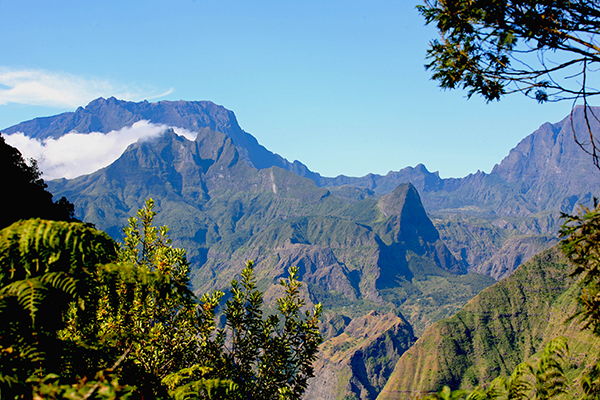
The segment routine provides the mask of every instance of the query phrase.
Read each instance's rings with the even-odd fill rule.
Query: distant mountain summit
[[[290,162],[259,144],[256,138],[241,129],[233,112],[210,101],[189,101],[129,102],[111,97],[107,99],[99,98],[89,103],[85,108],[80,107],[74,112],[68,112],[54,116],[36,118],[5,129],[2,133],[9,134],[21,132],[27,136],[40,139],[51,137],[57,138],[73,131],[80,133],[100,132],[104,133],[130,126],[139,121],[145,120],[152,123],[182,128],[195,132],[203,128],[222,133],[231,138],[243,160],[258,170],[275,166],[289,170],[299,175],[315,179],[319,176],[312,172],[303,164],[298,161]]]
[[[111,97],[107,99],[99,98],[90,102],[85,108],[80,107],[74,112],[68,112],[54,116],[36,118],[3,130],[7,134],[22,132],[27,136],[41,139],[49,137],[57,138],[72,131],[81,133],[100,132],[104,133],[130,126],[139,121],[145,120],[158,124],[162,124],[179,127],[194,131],[204,127],[236,137],[240,135],[241,130],[233,112],[226,109],[209,101],[163,101],[152,103],[146,101],[140,102],[128,102]]]

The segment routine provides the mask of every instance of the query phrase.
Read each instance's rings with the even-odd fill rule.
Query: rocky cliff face
[[[418,190],[429,213],[447,212],[451,211],[489,217],[523,217],[549,210],[553,212],[570,212],[580,203],[589,203],[600,182],[600,176],[591,159],[573,140],[574,132],[580,137],[584,137],[587,133],[582,107],[577,107],[572,115],[555,124],[547,123],[525,138],[488,174],[480,171],[462,178],[441,179],[438,173],[431,173],[422,164],[397,171],[391,171],[385,176],[371,174],[358,178],[339,176],[335,178],[321,178],[316,182],[323,187],[347,185],[366,188],[380,194],[389,194],[400,182],[411,182]],[[545,225],[540,233],[554,233],[556,225]],[[594,119],[591,123],[593,132],[600,130],[600,122]],[[600,108],[593,108],[594,112],[600,113]]]
[[[402,317],[391,312],[384,314],[373,311],[365,316],[349,321],[344,321],[338,316],[327,315],[323,325],[323,331],[330,333],[321,347],[321,354],[315,366],[316,377],[311,380],[303,398],[308,399],[344,399],[351,398],[363,400],[374,400],[385,384],[397,360],[411,346],[415,339],[411,327]]]

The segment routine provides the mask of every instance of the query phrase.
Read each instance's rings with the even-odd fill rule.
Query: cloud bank
[[[70,179],[82,175],[89,174],[109,165],[117,159],[129,145],[139,140],[149,140],[163,134],[169,128],[165,125],[153,124],[147,121],[139,121],[129,127],[107,133],[94,132],[86,134],[71,132],[57,139],[49,138],[42,141],[28,137],[21,133],[4,136],[7,143],[19,149],[26,159],[32,158],[36,159],[45,180],[64,178]],[[195,140],[196,133],[180,128],[173,128],[177,134],[185,137],[189,140]]]
[[[75,108],[86,104],[99,97],[109,97],[113,96],[123,100],[137,101],[165,96],[173,91],[172,89],[160,94],[145,92],[138,88],[115,84],[106,80],[96,79],[88,79],[65,73],[58,73],[35,69],[22,69],[22,70],[0,67],[0,105],[13,103],[42,106]]]

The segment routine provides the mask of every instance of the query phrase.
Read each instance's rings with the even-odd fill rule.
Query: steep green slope
[[[555,248],[536,256],[518,269],[511,276],[484,290],[454,316],[436,323],[401,357],[378,399],[393,399],[410,398],[421,393],[437,390],[445,385],[455,388],[471,388],[489,381],[498,376],[510,374],[517,365],[542,350],[546,342],[558,336],[564,336],[568,338],[572,354],[571,358],[575,367],[582,367],[597,357],[598,339],[581,330],[576,322],[565,323],[566,318],[574,312],[576,305],[574,296],[577,290],[568,276],[570,269]]]

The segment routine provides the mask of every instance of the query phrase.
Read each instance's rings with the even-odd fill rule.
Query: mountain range
[[[226,287],[248,258],[255,261],[259,287],[270,300],[279,293],[275,284],[293,264],[299,266],[304,293],[309,302],[321,302],[328,311],[322,327],[326,337],[316,377],[308,391],[310,398],[348,398],[375,399],[378,395],[406,390],[405,381],[418,391],[432,388],[414,383],[426,379],[422,374],[401,380],[397,373],[413,367],[405,361],[444,319],[453,315],[480,291],[512,273],[520,264],[555,243],[560,212],[572,212],[578,203],[589,204],[600,183],[590,159],[573,143],[571,127],[582,130],[581,109],[557,124],[545,124],[518,144],[489,174],[481,172],[457,179],[443,179],[420,165],[379,176],[324,178],[296,160],[292,163],[262,147],[255,138],[241,129],[233,112],[209,102],[132,102],[100,98],[70,113],[36,119],[2,130],[6,134],[21,132],[33,138],[59,137],[70,132],[110,132],[143,120],[198,132],[193,142],[168,129],[156,139],[134,143],[111,165],[85,176],[48,182],[52,194],[68,198],[75,206],[76,216],[119,239],[126,221],[149,196],[157,200],[157,223],[169,225],[175,244],[188,250],[194,288],[199,293]],[[459,373],[450,383],[463,385]]]
[[[56,116],[36,118],[5,129],[1,132],[8,134],[20,132],[29,137],[38,139],[57,138],[71,132],[85,133],[98,132],[106,133],[123,128],[144,120],[153,123],[182,128],[194,132],[202,128],[208,128],[213,131],[223,133],[233,140],[242,159],[249,165],[258,169],[262,169],[274,166],[289,170],[301,176],[319,176],[297,161],[291,163],[282,157],[267,150],[251,135],[241,129],[233,112],[208,101],[187,101],[133,102],[123,101],[112,97],[107,99],[99,98],[89,103],[85,108],[80,107],[74,112],[67,112]]]
[[[21,132],[32,138],[58,137],[73,131],[85,133],[117,130],[143,120],[158,124],[183,128],[195,132],[203,128],[222,133],[231,139],[241,159],[250,166],[260,170],[277,166],[309,179],[339,196],[351,199],[382,196],[389,193],[401,183],[411,182],[419,192],[424,206],[453,255],[465,265],[469,271],[483,273],[499,279],[510,274],[518,265],[538,252],[554,244],[561,212],[572,212],[579,204],[590,205],[600,181],[589,158],[573,141],[573,129],[578,132],[585,129],[582,108],[576,108],[572,115],[555,124],[546,123],[524,139],[488,174],[480,171],[462,178],[443,179],[421,164],[390,172],[384,176],[372,174],[356,178],[342,175],[334,178],[322,177],[298,161],[291,162],[261,146],[254,137],[241,129],[233,112],[208,101],[189,102],[181,101],[142,102],[138,103],[100,98],[73,112],[31,120],[2,130],[6,134]],[[592,120],[592,129],[598,129],[598,121]]]

